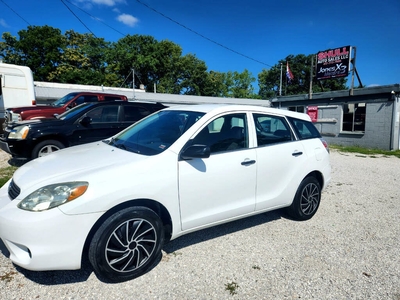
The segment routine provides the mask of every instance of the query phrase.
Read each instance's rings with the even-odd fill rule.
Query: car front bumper
[[[20,159],[30,159],[31,157],[32,145],[30,141],[24,140],[16,140],[5,138],[2,135],[0,138],[0,149],[10,154],[14,157]]]
[[[5,142],[3,136],[0,136],[0,149],[10,154],[11,154],[9,147],[7,142]]]
[[[81,268],[82,255],[85,242],[89,232],[102,213],[75,215],[67,215],[61,212],[57,207],[43,212],[33,212],[21,210],[17,206],[19,200],[10,200],[7,192],[8,182],[0,191],[0,237],[10,253],[10,258],[12,262],[26,269],[35,271],[52,270],[72,270]]]

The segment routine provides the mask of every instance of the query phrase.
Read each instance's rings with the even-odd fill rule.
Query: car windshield
[[[67,120],[73,118],[77,115],[80,115],[82,111],[87,110],[88,107],[93,106],[93,103],[84,103],[82,104],[77,106],[71,109],[70,109],[63,113],[55,117],[58,119],[65,120]]]
[[[185,132],[205,114],[203,112],[166,110],[154,114],[133,125],[120,133],[111,139],[103,141],[113,146],[129,151],[145,155],[156,155],[166,150]]]
[[[55,101],[51,104],[51,106],[56,107],[62,107],[68,102],[76,96],[76,93],[70,93]]]

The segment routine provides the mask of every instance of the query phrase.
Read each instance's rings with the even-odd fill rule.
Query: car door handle
[[[257,162],[254,160],[246,160],[242,162],[241,161],[241,165],[245,165],[244,166],[255,164]]]
[[[300,151],[296,151],[292,153],[292,156],[296,156],[295,157],[299,156],[303,154],[304,153]]]

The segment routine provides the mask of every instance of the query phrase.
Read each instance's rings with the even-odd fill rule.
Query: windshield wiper
[[[127,149],[125,145],[121,143],[117,143],[115,139],[116,138],[112,138],[109,140],[103,140],[103,142],[107,143],[107,144],[115,147],[118,148],[125,150]]]

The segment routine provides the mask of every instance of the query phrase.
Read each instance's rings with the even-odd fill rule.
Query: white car
[[[329,152],[326,144],[306,114],[269,108],[238,105],[188,105],[171,107],[155,113],[107,140],[69,148],[32,161],[19,168],[11,180],[0,189],[0,237],[10,253],[10,259],[17,265],[30,270],[46,270],[79,269],[83,259],[88,258],[99,278],[112,282],[125,281],[141,275],[149,270],[159,258],[164,243],[185,234],[208,227],[284,207],[294,219],[307,220],[315,214],[320,204],[321,192],[330,180]]]

